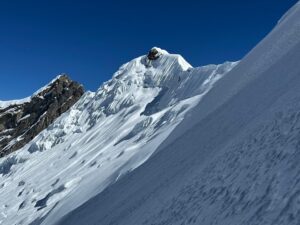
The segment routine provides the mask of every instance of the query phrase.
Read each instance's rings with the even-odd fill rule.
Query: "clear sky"
[[[68,73],[71,77],[83,84],[87,90],[96,90],[102,82],[108,80],[120,65],[138,56],[146,54],[151,47],[157,46],[167,50],[172,53],[179,53],[194,66],[238,60],[250,50],[274,27],[278,20],[297,0],[203,0],[79,0],[5,0],[0,2],[0,99],[5,100],[26,97],[61,73]]]

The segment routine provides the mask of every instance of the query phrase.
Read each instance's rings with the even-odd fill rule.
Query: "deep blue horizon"
[[[123,1],[114,0],[106,1],[69,1],[65,0],[41,1],[32,0],[26,1],[0,1],[0,26],[1,30],[0,41],[1,45],[0,58],[0,100],[6,100],[27,97],[61,73],[68,73],[72,79],[83,84],[87,90],[95,91],[103,82],[111,78],[112,74],[123,64],[138,56],[146,54],[152,46],[158,46],[172,53],[179,53],[190,63],[194,66],[198,66],[239,60],[246,54],[264,37],[269,33],[283,14],[299,0],[276,1],[266,0],[242,1],[238,0],[220,1],[200,1],[193,0],[177,1],[165,0],[139,1],[135,0]]]

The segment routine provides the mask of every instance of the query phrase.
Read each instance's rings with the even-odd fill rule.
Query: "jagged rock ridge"
[[[84,91],[83,87],[78,83],[73,81],[66,75],[60,75],[48,85],[43,88],[27,100],[6,105],[3,107],[0,106],[0,158],[12,152],[21,148],[47,127],[57,118],[63,113],[67,111],[83,95]]]

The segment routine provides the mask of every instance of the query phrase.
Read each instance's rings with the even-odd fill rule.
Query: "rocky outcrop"
[[[71,106],[75,104],[84,93],[83,87],[79,83],[72,81],[67,75],[61,75],[38,93],[32,96],[29,101],[27,101],[21,104],[13,104],[4,108],[0,108],[0,158],[24,146],[43,130],[48,127],[51,123],[63,113],[67,111]]]
[[[161,54],[158,49],[154,47],[154,48],[151,49],[148,54],[147,57],[149,60],[155,60],[159,58]]]

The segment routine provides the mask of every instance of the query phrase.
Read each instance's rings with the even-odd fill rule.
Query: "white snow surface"
[[[238,64],[228,62],[221,65],[212,65],[194,68],[179,55],[170,54],[163,50],[157,48],[161,55],[156,61],[149,61],[146,56],[139,57],[122,66],[113,76],[111,80],[105,83],[95,92],[86,92],[82,98],[68,111],[55,121],[48,129],[44,131],[22,149],[0,160],[0,224],[10,225],[15,224],[33,225],[40,224],[46,217],[45,224],[52,224],[59,220],[94,196],[100,193],[107,187],[115,182],[144,163],[182,120],[189,111],[212,89],[214,84]]]
[[[96,224],[103,225],[251,225],[300,225],[300,94],[299,90],[300,84],[300,9],[298,3],[263,41],[257,46],[231,71],[206,94],[158,148],[155,154],[137,169],[126,175],[55,224],[64,225]],[[57,213],[53,211],[42,224],[53,224]]]

